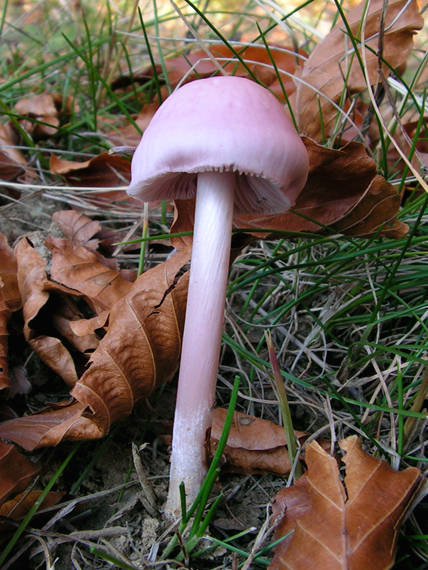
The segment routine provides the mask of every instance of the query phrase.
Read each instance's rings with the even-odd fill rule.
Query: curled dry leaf
[[[13,130],[10,122],[0,124],[0,180],[10,181],[14,180],[24,172],[24,168],[26,164],[26,160],[22,152],[15,148],[18,143],[18,138]],[[9,190],[9,193],[15,194],[14,193]]]
[[[2,296],[0,288],[0,390],[11,387],[11,382],[8,367],[8,335],[7,324],[11,312],[7,307]]]
[[[130,289],[131,283],[123,278],[120,274],[115,260],[106,258],[97,252],[82,245],[78,245],[66,240],[49,236],[45,243],[52,253],[50,272],[51,279],[71,289],[75,289],[79,294],[85,296],[87,301],[96,313],[111,308],[117,300],[124,296]]]
[[[7,325],[12,312],[7,305],[3,296],[1,286],[2,286],[1,275],[0,277],[0,390],[9,389],[12,387],[12,382],[9,374],[8,357],[8,337],[9,335]]]
[[[83,245],[90,249],[96,249],[100,241],[95,237],[101,230],[101,226],[99,222],[90,218],[82,213],[74,210],[61,210],[55,212],[52,217],[53,222],[57,224],[61,230],[65,238],[69,240],[74,244],[79,245]]]
[[[333,225],[333,228],[339,232],[351,236],[368,236],[377,232],[379,228],[382,228],[380,234],[392,238],[400,238],[407,234],[409,228],[406,224],[394,218],[400,206],[400,197],[391,185],[381,176],[376,176],[371,183],[366,194],[362,198],[343,218]]]
[[[73,290],[48,280],[46,273],[46,261],[36,250],[27,238],[23,238],[17,244],[15,251],[18,267],[17,275],[19,288],[22,297],[24,321],[24,337],[34,350],[38,353],[42,360],[64,379],[67,384],[72,385],[77,381],[77,374],[72,356],[58,337],[47,334],[39,334],[38,328],[47,329],[46,322],[49,318],[49,311],[45,310],[51,294],[55,292],[69,294],[77,293]],[[39,318],[39,323],[35,320]]]
[[[73,105],[72,98],[68,97],[64,100],[61,94],[57,93],[43,93],[27,98],[21,99],[15,106],[15,110],[21,117],[21,126],[35,139],[45,138],[55,134],[61,122],[66,122],[70,117],[73,111]]]
[[[91,188],[101,188],[98,192],[85,195],[86,198],[94,198],[99,204],[100,198],[107,198],[111,208],[111,201],[131,201],[125,190],[121,190],[101,191],[106,187],[113,188],[117,186],[126,186],[130,180],[130,161],[120,156],[104,153],[83,162],[70,161],[56,157],[53,153],[50,158],[50,169],[52,173],[60,175],[65,178],[66,182],[72,186],[81,186]]]
[[[361,448],[361,441],[354,435],[340,442],[340,446],[346,453],[343,461],[346,467],[346,475],[342,483],[336,460],[325,452],[315,441],[306,446],[307,473],[290,488],[282,490],[276,497],[272,506],[274,514],[280,518],[276,531],[276,538],[292,533],[276,547],[273,561],[269,568],[273,570],[319,568],[325,570],[339,570],[347,568],[357,570],[390,568],[393,563],[398,527],[409,506],[420,483],[420,471],[412,467],[400,472],[395,471],[383,460],[369,456]]]
[[[376,173],[376,166],[374,162],[367,154],[363,145],[359,143],[350,143],[344,147],[337,150],[324,147],[307,138],[303,138],[309,157],[309,173],[306,185],[298,198],[293,210],[279,215],[240,218],[240,224],[244,227],[256,227],[297,232],[304,231],[317,232],[338,221],[358,203],[367,191],[372,180]]]
[[[0,517],[2,517],[0,524],[0,532],[10,531],[16,529],[16,525],[8,524],[7,520],[8,518],[14,521],[20,520],[29,512],[42,493],[40,490],[35,490],[28,493],[24,492],[9,500],[0,506]],[[50,491],[44,498],[39,507],[41,509],[48,508],[58,503],[64,495],[64,492],[60,492]]]
[[[253,78],[270,88],[279,98],[284,98],[284,89],[288,96],[295,91],[295,86],[291,76],[295,73],[297,68],[305,59],[306,53],[300,50],[296,50],[292,47],[287,47],[271,44],[268,51],[264,45],[235,46],[234,51],[221,42],[217,44],[207,45],[205,50],[199,49],[176,57],[165,59],[165,69],[168,75],[169,84],[174,88],[179,84],[199,78],[208,77],[221,71],[226,74]],[[149,67],[131,77],[121,76],[112,85],[113,89],[123,88],[135,81],[145,83],[153,77],[153,67]],[[275,64],[283,86],[281,87],[272,60]],[[164,70],[158,65],[155,71],[160,75]]]
[[[187,292],[189,249],[185,248],[171,256],[166,262],[151,269],[138,278],[127,295],[115,303],[110,313],[108,331],[91,357],[87,369],[74,387],[71,394],[76,401],[62,404],[38,414],[4,422],[0,426],[0,437],[8,438],[27,449],[48,445],[55,445],[62,439],[89,439],[101,437],[107,433],[112,423],[130,414],[136,401],[146,397],[162,382],[169,381],[178,367]]]
[[[22,239],[15,249],[18,268],[18,282],[23,300],[24,326],[24,336],[31,346],[48,366],[61,376],[68,385],[72,386],[79,380],[73,356],[63,342],[64,338],[76,349],[85,354],[92,352],[98,345],[98,339],[94,332],[95,328],[102,326],[101,321],[105,322],[107,317],[106,311],[130,290],[131,284],[122,278],[118,270],[108,267],[112,263],[115,268],[115,260],[108,260],[96,252],[81,245],[75,245],[71,242],[50,236],[45,243],[51,250],[50,263],[50,279],[47,275],[47,260],[42,256],[28,239]],[[95,313],[99,313],[90,327],[73,300],[74,295],[82,297]],[[74,328],[74,324],[83,321],[87,325]]]
[[[18,145],[18,137],[13,129],[12,125],[13,124],[9,121],[3,124],[0,124],[0,149],[2,154],[9,159],[11,167],[18,165],[23,168],[27,163],[26,159],[22,152],[15,147]]]
[[[407,157],[409,157],[411,162],[417,171],[428,172],[428,116],[425,116],[420,122],[418,117],[415,118],[415,109],[413,112],[407,113],[401,118],[400,123],[397,127],[394,134],[394,138]],[[387,154],[387,160],[390,171],[397,172],[401,175],[407,167],[402,159],[399,155],[394,145],[390,145]],[[412,115],[414,120],[409,120]],[[378,140],[374,138],[373,142]]]
[[[235,412],[232,425],[222,459],[223,463],[222,468],[232,472],[249,473],[259,473],[272,472],[284,475],[290,472],[290,463],[286,445],[286,441],[283,427],[277,425],[272,422],[239,412]],[[216,408],[213,412],[208,452],[210,457],[214,455],[224,426],[227,410],[222,408]],[[294,432],[302,443],[308,435],[302,432]]]
[[[24,170],[22,166],[16,163],[4,152],[0,149],[0,180],[8,181],[12,181],[16,179]]]
[[[0,504],[13,494],[24,490],[29,483],[39,471],[39,468],[35,465],[12,445],[4,443],[0,441]]]
[[[62,233],[69,242],[69,246],[83,246],[92,251],[96,251],[100,245],[106,249],[110,249],[117,241],[121,239],[116,232],[112,233],[103,229],[100,223],[77,211],[73,210],[61,210],[55,212],[52,217],[53,222],[58,226]],[[105,257],[98,251],[96,254],[96,263],[100,263],[110,268],[119,272],[121,276],[127,281],[134,281],[136,277],[136,270],[126,269],[119,269],[119,265],[115,259],[111,257]]]
[[[364,91],[366,87],[366,80],[357,57],[353,52],[353,46],[343,21],[339,19],[332,31],[317,45],[303,66],[297,86],[293,107],[300,131],[318,141],[331,133],[339,110],[331,102],[338,104],[345,89],[348,96]],[[391,69],[403,70],[413,45],[413,35],[424,26],[416,0],[391,0],[385,4],[382,0],[373,0],[369,3],[364,30],[365,45],[364,50],[367,63],[367,75],[372,86],[382,81],[379,71],[378,49],[382,38],[382,57],[384,62],[381,67],[383,74],[389,75]],[[352,34],[361,51],[361,22],[366,5],[363,1],[346,16]],[[385,7],[384,29],[380,29],[382,13]]]
[[[0,276],[1,280],[0,285],[0,294],[2,297],[7,308],[13,311],[18,310],[21,306],[21,299],[18,287],[17,276],[17,262],[13,250],[8,244],[6,237],[2,234],[0,234]]]
[[[107,124],[104,124],[104,130],[107,130],[106,137],[115,145],[135,148],[140,141],[141,135],[137,128],[133,125],[128,123],[124,126],[120,126],[113,129]],[[149,124],[154,114],[159,106],[158,102],[144,104],[141,110],[133,119],[141,132],[144,132]]]
[[[13,251],[8,244],[6,237],[0,233],[0,389],[11,388],[11,380],[8,371],[8,336],[7,323],[12,312],[18,310],[21,306],[21,299],[18,288],[17,277],[17,263]]]

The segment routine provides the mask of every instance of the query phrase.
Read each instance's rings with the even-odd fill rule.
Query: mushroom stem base
[[[174,422],[169,491],[166,507],[167,515],[180,516],[179,484],[184,481],[187,505],[191,504],[198,493],[207,469],[205,444],[208,429],[211,425],[211,412],[214,401],[224,314],[225,297],[229,266],[234,194],[234,173],[207,172],[198,175],[194,233],[186,314]]]

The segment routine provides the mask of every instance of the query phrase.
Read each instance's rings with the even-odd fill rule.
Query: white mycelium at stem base
[[[166,511],[174,513],[180,503],[179,484],[184,481],[188,501],[192,502],[199,490],[206,472],[205,445],[206,433],[211,424],[211,410],[214,402],[223,320],[226,288],[229,265],[235,182],[233,173],[206,172],[198,175],[194,232],[188,294],[174,423],[169,492]]]
[[[142,201],[184,199],[197,195],[195,225],[188,298],[174,427],[169,497],[166,506],[168,514],[177,515],[180,511],[179,484],[184,480],[188,506],[197,494],[207,467],[205,463],[205,437],[211,422],[211,409],[214,399],[224,308],[233,215],[275,214],[286,211],[294,202],[305,183],[308,171],[308,157],[304,146],[282,106],[270,92],[252,81],[238,77],[214,77],[191,82],[176,90],[157,110],[134,154],[131,167],[132,180],[128,193]]]

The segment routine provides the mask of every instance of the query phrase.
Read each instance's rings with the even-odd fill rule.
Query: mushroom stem
[[[214,401],[223,323],[227,280],[229,266],[234,196],[235,174],[228,172],[203,172],[198,175],[193,243],[188,294],[173,432],[169,491],[165,511],[174,517],[180,514],[179,484],[184,481],[187,502],[190,506],[198,493],[207,469],[205,444],[207,431],[211,424],[211,414]]]

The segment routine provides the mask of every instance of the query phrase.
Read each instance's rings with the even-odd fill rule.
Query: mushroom
[[[166,513],[176,517],[180,511],[179,484],[184,481],[187,504],[191,504],[198,493],[207,469],[205,446],[207,431],[211,424],[211,412],[214,401],[224,314],[226,288],[229,266],[233,214],[264,214],[284,212],[292,205],[307,179],[308,159],[305,147],[280,103],[267,89],[248,79],[231,76],[221,76],[194,81],[179,88],[160,106],[143,135],[132,159],[132,178],[128,193],[142,201],[184,199],[196,196],[194,232],[188,293],[174,421],[169,489]]]

